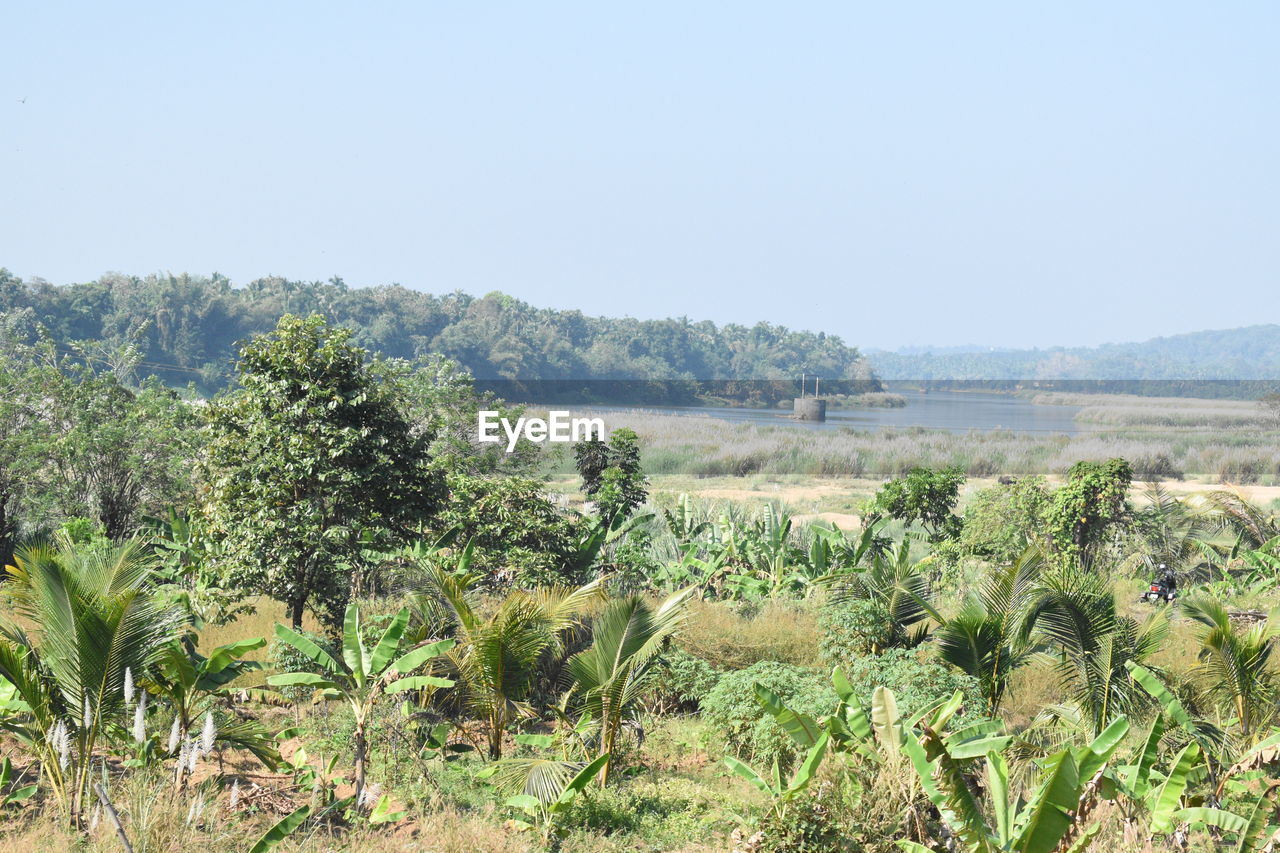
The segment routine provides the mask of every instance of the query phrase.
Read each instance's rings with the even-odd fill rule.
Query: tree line
[[[206,395],[223,389],[233,380],[237,344],[272,329],[283,314],[323,316],[331,323],[352,330],[352,343],[390,358],[414,359],[439,353],[455,361],[482,383],[501,383],[508,396],[521,390],[544,401],[568,397],[605,400],[640,397],[647,402],[682,401],[709,394],[731,401],[777,402],[794,394],[801,373],[825,377],[833,394],[845,387],[879,390],[860,351],[833,335],[795,330],[764,322],[749,326],[677,318],[660,320],[590,317],[579,311],[540,309],[497,291],[478,298],[459,292],[433,296],[395,284],[354,289],[337,277],[324,282],[265,277],[238,287],[223,275],[106,275],[93,282],[56,285],[37,279],[25,281],[0,268],[0,311],[31,340],[41,333],[67,347],[76,342],[88,342],[92,356],[116,365],[125,363],[141,377],[153,376],[172,387],[193,383]]]

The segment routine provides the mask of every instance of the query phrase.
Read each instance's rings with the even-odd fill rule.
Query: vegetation
[[[7,562],[0,607],[0,847],[43,849],[455,850],[1070,851],[1269,849],[1280,822],[1280,693],[1270,608],[1280,602],[1280,517],[1231,488],[1180,495],[1159,485],[1134,491],[1134,463],[1121,457],[1076,459],[1047,476],[972,487],[960,469],[912,462],[867,488],[870,509],[841,526],[791,515],[781,500],[748,504],[661,495],[650,480],[647,431],[620,429],[568,458],[525,446],[509,460],[467,440],[457,419],[494,401],[442,362],[412,365],[375,356],[321,317],[289,317],[242,348],[238,386],[201,405],[130,374],[128,353],[115,367],[8,338],[1,376],[11,392],[0,442]],[[1182,598],[1170,606],[1136,600],[1161,564],[1175,572]],[[545,462],[574,470],[563,491],[592,499],[574,509],[539,476]]]
[[[510,389],[524,387],[534,399],[608,399],[656,403],[690,401],[710,395],[721,401],[771,404],[795,396],[801,372],[825,377],[828,391],[879,390],[857,349],[830,335],[795,331],[766,323],[723,326],[681,318],[651,321],[586,317],[579,312],[537,309],[497,291],[478,298],[459,292],[436,297],[396,285],[351,289],[338,278],[323,283],[261,278],[237,289],[224,276],[105,276],[94,282],[57,286],[38,280],[26,283],[0,268],[0,314],[26,336],[43,327],[56,342],[93,341],[103,355],[129,350],[134,372],[182,387],[192,381],[207,393],[227,387],[233,380],[237,343],[270,331],[282,315],[316,315],[351,331],[353,344],[389,358],[412,360],[443,354],[481,381],[502,380]]]

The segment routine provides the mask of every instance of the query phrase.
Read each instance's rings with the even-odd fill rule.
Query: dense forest
[[[843,390],[878,390],[858,349],[831,335],[793,330],[763,322],[750,327],[684,319],[589,318],[580,312],[539,309],[496,291],[479,298],[458,292],[438,296],[395,285],[351,289],[339,279],[308,283],[269,276],[236,288],[225,276],[159,275],[140,277],[111,274],[92,282],[58,286],[36,279],[24,281],[0,268],[0,313],[9,314],[9,325],[35,335],[41,327],[57,342],[89,341],[102,359],[133,357],[140,376],[155,376],[172,387],[194,383],[205,394],[224,388],[232,375],[236,342],[272,329],[283,314],[318,315],[353,331],[356,344],[385,356],[412,360],[439,353],[457,362],[483,384],[489,382],[506,396],[549,401],[558,397],[668,401],[712,395],[730,400],[772,403],[793,395],[801,373],[823,376],[832,392]]]

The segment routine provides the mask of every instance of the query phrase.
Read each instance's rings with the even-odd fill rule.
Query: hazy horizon
[[[269,274],[316,281],[340,274],[352,286],[397,282],[422,291],[505,292],[536,305],[607,316],[686,316],[749,324],[759,319],[832,333],[866,349],[1089,346],[1255,324],[1274,293],[1280,204],[1273,153],[1280,121],[1270,103],[1280,9],[1271,5],[1113,4],[854,7],[847,4],[605,7],[592,4],[489,8],[393,4],[371,9],[319,4],[231,4],[208,8],[150,4],[21,6],[2,13],[10,45],[0,60],[0,169],[8,193],[0,218],[0,261],[24,278],[85,282],[106,271],[218,270],[240,283]]]

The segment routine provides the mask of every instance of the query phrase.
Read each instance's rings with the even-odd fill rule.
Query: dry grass
[[[742,669],[764,659],[808,667],[820,666],[818,649],[820,634],[814,602],[764,601],[757,610],[742,611],[723,603],[695,601],[677,642],[685,650],[725,670]]]
[[[224,644],[260,637],[265,638],[269,643],[274,635],[275,624],[288,622],[283,605],[265,596],[257,596],[245,600],[250,609],[224,625],[207,625],[200,633],[199,650],[206,654],[212,649]],[[310,632],[319,632],[322,626],[311,612],[304,612],[303,629]],[[266,660],[266,648],[245,655],[246,659]]]

